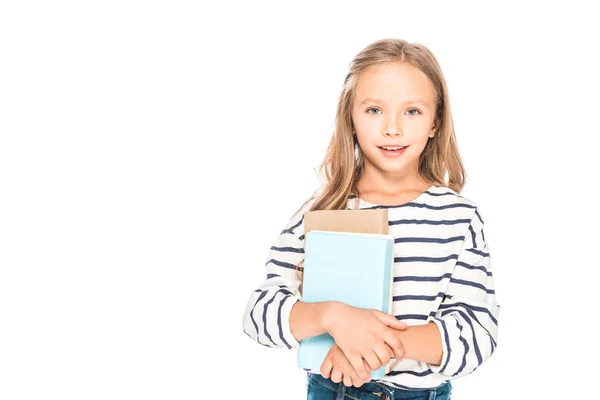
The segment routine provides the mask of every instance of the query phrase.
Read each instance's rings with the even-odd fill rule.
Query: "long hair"
[[[464,187],[466,175],[458,149],[453,124],[446,82],[437,60],[430,50],[422,44],[409,42],[399,39],[383,39],[371,43],[355,56],[351,62],[338,101],[334,130],[323,160],[318,171],[322,186],[316,193],[309,210],[335,210],[346,209],[350,195],[358,196],[356,186],[364,170],[364,157],[355,135],[352,117],[352,106],[354,101],[356,84],[362,72],[369,67],[389,62],[406,62],[422,71],[428,78],[434,89],[436,135],[429,139],[419,158],[418,171],[421,177],[435,185],[448,187],[459,194]],[[359,204],[356,200],[355,207]]]

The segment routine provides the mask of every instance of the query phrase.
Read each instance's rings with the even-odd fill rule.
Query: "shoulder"
[[[437,203],[442,207],[450,208],[454,210],[456,214],[460,214],[461,216],[469,219],[471,223],[478,224],[484,224],[481,215],[480,205],[472,198],[458,193],[454,190],[445,186],[435,186],[430,192],[432,198],[438,198]]]
[[[476,206],[475,202],[471,199],[463,195],[459,194],[454,190],[449,187],[445,186],[437,186],[437,185],[428,190],[428,191],[431,196],[435,198],[436,197],[442,199],[443,202],[450,204],[461,204],[473,206]]]
[[[311,194],[302,198],[302,202],[301,204],[292,215],[282,233],[291,233],[302,234],[304,230],[303,227],[304,213],[307,212],[316,200],[322,189],[321,186]]]

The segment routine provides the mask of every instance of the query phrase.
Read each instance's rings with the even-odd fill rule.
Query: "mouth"
[[[405,151],[408,146],[394,146],[396,147],[388,146],[381,146],[383,147],[378,146],[378,148],[382,151],[384,155],[391,157],[395,157],[401,155]]]

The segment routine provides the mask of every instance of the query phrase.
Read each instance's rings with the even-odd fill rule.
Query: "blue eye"
[[[367,113],[373,115],[378,115],[368,112],[371,110],[375,110],[380,111],[379,109],[371,107],[366,110]],[[419,115],[420,114],[422,113],[417,109],[416,109],[412,108],[414,109],[409,109],[408,112],[412,111],[416,111]],[[416,114],[408,114],[411,116],[418,115]]]

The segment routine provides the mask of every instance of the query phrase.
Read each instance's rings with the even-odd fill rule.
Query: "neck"
[[[376,193],[387,196],[395,196],[407,193],[422,192],[430,187],[433,183],[424,179],[417,173],[408,173],[403,175],[395,174],[396,175],[376,173],[366,168],[359,180],[357,184],[357,191],[360,193]]]

